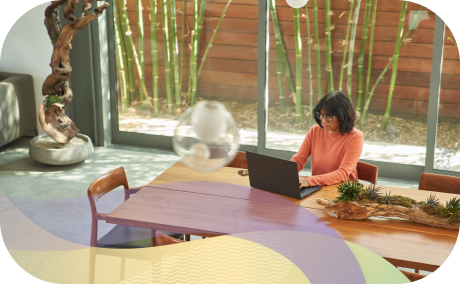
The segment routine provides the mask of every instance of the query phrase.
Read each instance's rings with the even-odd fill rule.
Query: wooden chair
[[[228,167],[232,167],[239,168],[248,169],[246,156],[246,152],[239,151],[236,155],[234,159],[226,166]]]
[[[425,277],[426,277],[426,275],[418,274],[419,273],[414,273],[402,270],[399,270],[412,282],[419,280]]]
[[[358,178],[361,180],[367,181],[373,184],[377,184],[378,172],[378,168],[377,166],[366,163],[359,161],[358,162],[357,166]]]
[[[171,237],[165,234],[160,231],[156,231],[155,234],[156,242],[157,246],[160,246],[173,244],[180,243],[184,242],[184,241]]]
[[[151,230],[142,228],[121,225],[117,225],[102,237],[98,239],[98,221],[106,219],[107,214],[97,212],[96,203],[100,198],[114,189],[120,186],[124,186],[124,200],[126,201],[130,195],[135,193],[142,188],[134,188],[130,189],[123,166],[105,174],[94,181],[89,187],[87,192],[92,214],[92,223],[90,244],[91,248],[90,271],[90,283],[94,282],[96,252],[95,247],[123,249],[134,248],[143,248],[151,246]],[[178,234],[167,232],[162,233],[177,238],[183,238],[184,234]],[[122,265],[121,274],[121,278],[124,279],[124,264],[125,260],[122,256],[121,265]],[[137,255],[133,258],[139,258]]]
[[[419,190],[423,190],[441,192],[447,193],[460,194],[460,178],[451,176],[442,175],[426,173],[421,173],[419,184]]]

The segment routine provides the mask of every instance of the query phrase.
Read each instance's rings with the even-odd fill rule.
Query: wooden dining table
[[[217,171],[208,173],[198,172],[186,167],[181,161],[176,163],[118,207],[107,215],[106,221],[110,223],[147,228],[153,231],[161,230],[205,236],[213,236],[261,230],[278,229],[298,231],[311,229],[311,224],[306,224],[301,214],[306,209],[320,219],[343,239],[363,247],[381,256],[394,265],[428,271],[434,271],[445,261],[454,248],[458,235],[458,230],[439,228],[396,218],[381,218],[373,217],[363,220],[341,220],[316,202],[317,198],[325,198],[334,199],[338,196],[337,185],[325,186],[320,190],[301,200],[283,196],[273,200],[269,195],[274,195],[249,187],[249,176],[240,176],[237,172],[238,168],[225,167]],[[383,192],[391,190],[391,194],[407,196],[419,201],[425,200],[432,192],[397,187],[383,186]],[[442,202],[459,195],[442,193],[436,193],[436,197]],[[242,225],[237,219],[249,214],[251,218]],[[267,210],[267,203],[274,206],[277,210]],[[277,204],[271,204],[276,200]]]

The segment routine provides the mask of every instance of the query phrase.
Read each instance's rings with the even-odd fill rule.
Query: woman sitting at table
[[[357,129],[353,127],[356,119],[356,114],[349,99],[343,92],[335,91],[322,98],[314,109],[314,115],[317,125],[312,126],[308,132],[298,152],[290,160],[298,163],[298,171],[302,170],[309,157],[311,156],[311,161],[312,177],[307,177],[299,176],[300,187],[305,187],[319,185],[330,185],[349,180],[358,180],[357,168],[357,164],[362,152],[363,146],[363,134]]]

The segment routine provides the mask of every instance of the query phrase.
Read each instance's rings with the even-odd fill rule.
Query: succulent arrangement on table
[[[372,216],[389,217],[397,217],[411,220],[416,222],[434,226],[452,229],[459,229],[460,215],[460,198],[454,197],[442,204],[436,196],[436,194],[431,194],[425,201],[417,201],[411,198],[399,195],[394,195],[389,192],[381,193],[383,187],[372,184],[366,187],[355,180],[352,182],[348,181],[338,184],[338,190],[339,195],[335,200],[325,199],[317,199],[317,203],[325,206],[325,209],[333,211],[338,219],[348,219],[361,220]]]

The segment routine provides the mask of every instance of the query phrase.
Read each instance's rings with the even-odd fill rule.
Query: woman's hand
[[[299,182],[300,188],[305,187],[309,187],[310,185],[305,176],[299,176]]]

